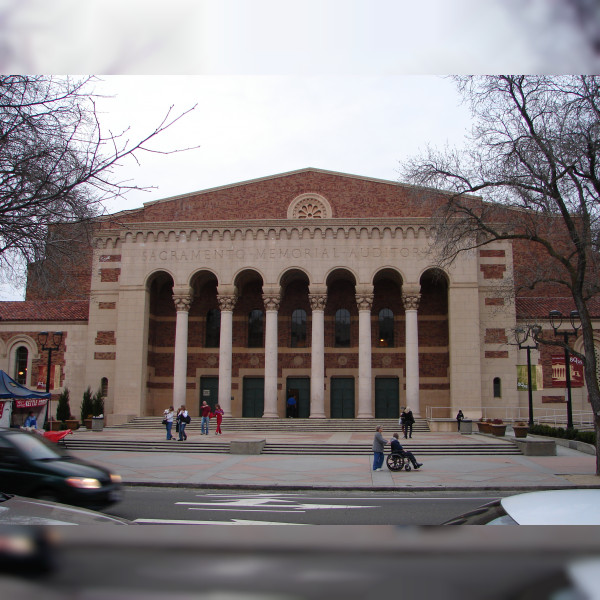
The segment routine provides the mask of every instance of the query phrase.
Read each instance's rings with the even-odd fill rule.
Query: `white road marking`
[[[184,520],[151,519],[150,519],[137,519],[133,522],[143,524],[157,524],[202,525],[295,525],[305,525],[300,523],[273,522],[263,521],[253,521],[249,520],[233,519],[230,521],[206,521]]]
[[[239,498],[231,500],[219,502],[177,502],[174,504],[193,506],[222,506],[234,509],[242,507],[253,507],[268,506],[268,508],[293,508],[296,510],[331,510],[342,509],[365,508],[375,508],[378,506],[356,505],[320,504],[312,504],[300,503],[295,506],[290,506],[295,500],[284,500],[274,497],[263,497],[261,498]],[[284,504],[275,504],[275,502],[284,502]]]

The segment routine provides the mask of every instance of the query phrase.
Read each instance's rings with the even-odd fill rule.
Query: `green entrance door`
[[[200,398],[199,405],[201,406],[204,400],[213,410],[218,400],[218,377],[201,377],[200,384]]]
[[[355,406],[354,383],[354,378],[331,378],[331,385],[330,403],[331,407],[331,418],[346,418],[350,419],[355,417]]]
[[[293,378],[289,377],[286,381],[286,394],[289,393],[295,397],[297,402],[297,418],[309,418],[310,414],[310,378]],[[286,400],[290,396],[286,395]]]
[[[398,378],[381,378],[379,377],[375,379],[375,418],[399,418],[399,382]]]
[[[243,399],[242,416],[244,417],[251,418],[262,417],[264,412],[264,378],[244,378],[243,383]]]

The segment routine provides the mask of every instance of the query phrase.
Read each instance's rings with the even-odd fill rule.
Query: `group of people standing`
[[[173,440],[177,439],[172,434],[173,423],[175,423],[175,431],[179,436],[177,441],[187,441],[187,435],[185,431],[186,425],[191,422],[191,418],[184,404],[183,405],[175,412],[173,405],[164,410],[163,420],[166,430],[166,440]],[[214,410],[204,401],[200,409],[201,423],[201,435],[209,435],[209,430],[210,418],[216,417],[216,428],[215,435],[222,435],[221,425],[223,418],[224,412],[220,405],[216,404]]]

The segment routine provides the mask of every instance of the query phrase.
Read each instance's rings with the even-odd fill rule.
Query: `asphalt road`
[[[451,518],[502,496],[496,493],[485,494],[480,492],[468,494],[445,493],[384,493],[368,492],[352,493],[336,491],[286,492],[272,491],[214,490],[131,486],[126,489],[125,499],[104,512],[141,523],[160,524],[255,524],[368,525],[437,525]]]

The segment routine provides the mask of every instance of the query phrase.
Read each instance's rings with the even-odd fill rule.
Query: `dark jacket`
[[[394,454],[401,454],[403,451],[403,447],[399,440],[395,438],[392,438],[390,443],[391,445],[391,452]]]

